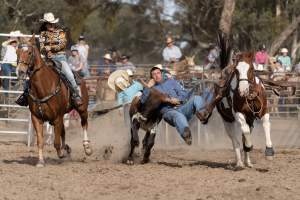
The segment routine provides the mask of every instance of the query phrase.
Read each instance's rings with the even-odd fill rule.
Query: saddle
[[[62,64],[60,62],[53,60],[48,60],[46,61],[47,65],[47,66],[51,67],[54,71],[58,73],[59,76],[66,85],[68,88],[72,90],[72,86],[71,84],[65,75],[61,72],[62,68]],[[78,73],[73,71],[72,69],[72,72],[73,74],[77,85],[80,85],[81,83],[81,79]]]

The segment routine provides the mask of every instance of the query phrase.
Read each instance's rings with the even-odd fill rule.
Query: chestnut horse
[[[55,137],[54,140],[54,146],[57,152],[58,157],[61,158],[65,157],[66,153],[70,154],[71,150],[69,146],[65,142],[65,132],[63,120],[65,112],[67,113],[74,108],[71,102],[70,90],[68,88],[65,83],[61,78],[58,71],[55,70],[53,65],[45,63],[42,59],[39,51],[35,43],[34,35],[29,42],[22,45],[18,50],[18,77],[24,79],[28,74],[29,78],[29,93],[28,102],[32,121],[37,137],[38,152],[39,158],[36,167],[42,167],[45,165],[43,153],[44,142],[43,133],[43,124],[47,121],[54,126]],[[84,81],[81,81],[80,89],[83,103],[80,107],[76,108],[80,116],[83,130],[83,144],[86,155],[91,155],[92,151],[87,131],[88,125],[88,120],[87,122],[88,114],[87,110],[88,104],[88,96],[86,86]]]

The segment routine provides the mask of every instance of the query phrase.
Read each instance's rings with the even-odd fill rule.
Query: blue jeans
[[[55,55],[52,59],[61,63],[62,65],[62,73],[64,74],[71,84],[73,88],[74,89],[76,90],[77,89],[77,85],[75,80],[74,75],[69,65],[68,65],[66,56],[63,54],[59,54],[61,55]]]
[[[183,136],[184,130],[185,128],[190,127],[188,123],[192,118],[195,113],[198,112],[204,111],[206,107],[205,106],[213,100],[213,94],[206,90],[202,96],[194,96],[189,99],[186,103],[175,109],[175,108],[170,109],[166,110],[163,114],[163,119],[171,125],[171,126],[176,127],[177,130],[180,135]]]
[[[16,72],[16,67],[13,66],[13,65],[6,63],[5,63],[1,65],[1,69],[3,77],[4,76],[11,76],[11,73]],[[4,78],[2,84],[3,82],[3,88],[4,90],[8,90],[9,88],[10,79]],[[6,96],[9,94],[5,93],[5,97]]]

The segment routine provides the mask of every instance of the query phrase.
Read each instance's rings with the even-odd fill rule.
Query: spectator
[[[103,63],[102,61],[99,69],[98,72],[99,75],[108,75],[115,71],[116,70],[116,66],[113,62],[111,55],[108,53],[106,53],[103,57]]]
[[[218,65],[217,59],[219,58],[220,53],[220,49],[217,45],[213,44],[211,44],[209,48],[209,53],[206,59],[205,69],[207,70],[212,68],[213,67],[217,67]]]
[[[259,50],[256,54],[255,56],[256,70],[260,70],[260,71],[264,70],[267,66],[269,58],[268,60],[268,53],[266,52],[266,48],[264,44],[259,46]]]
[[[280,60],[277,60],[274,66],[273,71],[273,75],[270,77],[275,81],[284,80],[285,78],[284,69]]]
[[[281,55],[276,59],[279,60],[282,64],[282,66],[285,72],[290,72],[291,70],[291,59],[288,55],[288,49],[286,48],[282,48],[281,51]]]
[[[130,125],[130,121],[129,112],[130,104],[134,97],[137,96],[141,95],[141,91],[143,90],[143,86],[140,82],[132,80],[132,71],[128,69],[129,70],[117,70],[110,75],[108,79],[108,86],[117,93],[117,99],[118,105],[123,105],[124,119],[126,125]]]
[[[110,54],[111,56],[112,62],[115,66],[119,61],[120,63],[120,54],[116,48],[115,47],[111,47],[113,48],[109,49]]]
[[[2,53],[4,53],[3,58],[3,63],[1,66],[1,71],[3,76],[11,76],[11,72],[12,73],[16,72],[17,60],[17,53],[16,53],[18,41],[17,38],[13,37],[10,38],[10,39],[2,43]],[[4,78],[2,83],[4,90],[8,90],[9,89],[10,79],[8,79]],[[5,96],[8,96],[7,92],[6,94],[5,92]]]
[[[68,63],[72,70],[78,72],[81,77],[85,77],[89,76],[89,72],[85,64],[86,60],[84,59],[82,55],[80,55],[78,50],[76,46],[72,46],[71,49],[71,55],[68,59]]]
[[[133,63],[129,61],[130,57],[131,56],[126,55],[122,55],[120,59],[121,59],[121,63],[117,63],[117,69],[120,70],[125,70],[129,69],[133,71],[134,72],[136,72],[136,68]]]
[[[85,60],[84,64],[85,64],[84,68],[88,70],[89,70],[88,59],[89,50],[89,46],[86,42],[85,39],[86,38],[82,35],[81,34],[76,45],[76,49],[77,48],[79,53],[83,58]]]
[[[174,45],[174,42],[172,38],[171,37],[167,37],[166,42],[166,46],[163,51],[163,58],[165,62],[170,63],[178,62],[182,55],[180,48]]]
[[[80,35],[79,40],[78,38],[78,43],[76,45],[77,48],[79,53],[83,58],[87,60],[88,58],[89,49],[89,45],[86,43],[85,38],[83,35]]]

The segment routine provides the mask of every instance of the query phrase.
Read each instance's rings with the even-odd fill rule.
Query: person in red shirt
[[[256,54],[255,56],[256,70],[264,70],[265,67],[268,63],[268,53],[266,52],[266,48],[264,44],[259,46],[259,50]]]

